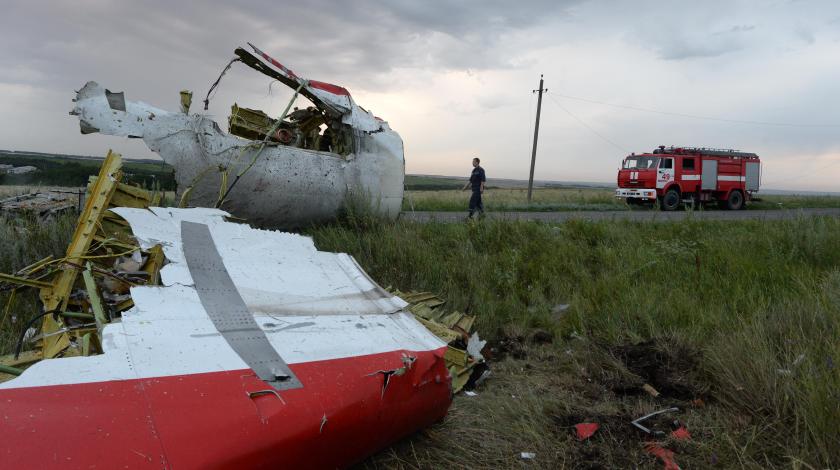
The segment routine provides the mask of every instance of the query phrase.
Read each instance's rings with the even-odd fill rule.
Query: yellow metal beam
[[[83,279],[91,307],[93,311],[98,332],[101,332],[104,325],[108,320],[105,314],[103,303],[99,291],[98,287],[94,279],[92,269],[92,263],[88,262],[86,268],[83,272]]]
[[[52,284],[42,281],[19,277],[11,275],[0,273],[0,282],[15,284],[25,286],[37,288],[51,288]]]
[[[157,285],[159,282],[159,273],[164,261],[164,254],[161,245],[158,244],[149,249],[149,257],[143,270],[149,273],[149,278],[148,285]]]
[[[45,311],[65,310],[72,289],[78,274],[78,267],[88,250],[104,213],[108,208],[112,196],[122,175],[121,171],[122,159],[120,154],[109,151],[96,181],[90,188],[84,210],[80,216],[71,242],[66,252],[65,263],[50,288],[42,289],[40,295]],[[42,347],[43,358],[54,358],[69,346],[69,339],[66,332],[58,335],[48,335],[62,328],[60,321],[53,320],[52,315],[45,315],[41,331],[44,336]]]

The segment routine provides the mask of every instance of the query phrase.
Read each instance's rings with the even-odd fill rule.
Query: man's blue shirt
[[[474,192],[480,191],[481,187],[481,183],[486,182],[485,172],[483,168],[477,165],[472,171],[470,178],[471,187]]]

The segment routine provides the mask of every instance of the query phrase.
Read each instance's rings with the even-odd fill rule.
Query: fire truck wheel
[[[726,205],[727,209],[732,210],[739,210],[743,208],[744,204],[744,198],[742,193],[737,190],[732,190],[728,198]]]
[[[680,202],[680,196],[679,192],[675,189],[669,189],[666,193],[662,198],[660,202],[660,206],[663,211],[672,211],[676,210],[679,206]]]

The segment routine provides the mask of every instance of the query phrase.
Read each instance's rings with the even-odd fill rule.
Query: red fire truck
[[[681,202],[690,202],[694,204],[717,201],[730,210],[742,209],[759,189],[760,179],[760,158],[754,153],[718,149],[660,146],[651,153],[633,154],[626,157],[618,173],[615,197],[624,199],[630,204],[658,203],[662,210],[671,211],[680,207]]]

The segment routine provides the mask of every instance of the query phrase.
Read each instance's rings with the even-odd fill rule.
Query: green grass
[[[748,209],[787,209],[810,208],[835,208],[840,207],[840,197],[827,195],[823,196],[811,195],[762,195],[759,201],[754,201],[748,205]]]
[[[76,225],[78,214],[63,214],[44,221],[33,216],[10,218],[0,216],[0,273],[13,273],[29,265],[50,255],[59,258],[64,255]],[[14,294],[13,304],[6,314],[6,308],[13,294],[7,290],[0,290],[0,355],[11,353],[25,324],[32,316],[40,311],[37,295],[33,289],[23,289]]]
[[[513,189],[487,188],[482,196],[486,211],[564,211],[587,210],[628,210],[628,206],[614,197],[611,189],[538,188],[532,192],[532,204],[527,203],[527,189]],[[469,191],[459,191],[463,186],[462,182],[457,189],[422,191],[406,191],[403,201],[403,211],[466,211],[470,196]]]
[[[630,210],[629,206],[622,201],[615,198],[613,188],[539,188],[534,190],[531,205],[527,201],[527,189],[488,188],[483,195],[485,210],[490,211],[575,211],[582,210],[605,211]],[[468,191],[460,191],[463,183],[455,189],[407,190],[404,197],[402,211],[466,211],[470,195]],[[747,209],[840,208],[840,196],[761,195],[761,200],[748,203]],[[705,208],[711,210],[719,210],[716,205],[710,205]],[[633,210],[652,210],[634,205]]]
[[[409,190],[436,190],[457,189],[463,187],[465,180],[455,178],[435,176],[407,175],[405,177],[405,187]]]
[[[685,372],[693,376],[693,390],[712,404],[689,424],[703,437],[683,458],[697,466],[707,466],[712,458],[724,465],[757,468],[796,466],[799,461],[818,467],[840,465],[840,376],[836,367],[840,364],[840,221],[832,217],[778,222],[749,221],[739,222],[686,221],[681,223],[571,222],[556,226],[535,223],[486,221],[476,224],[374,224],[322,227],[311,232],[320,250],[349,251],[378,282],[404,290],[428,290],[442,294],[454,309],[465,309],[478,315],[477,330],[494,340],[505,340],[507,330],[529,331],[535,328],[550,330],[563,339],[554,346],[554,363],[535,367],[558,377],[582,367],[594,376],[611,375],[610,348],[652,340],[665,353],[685,350],[694,362]],[[432,432],[448,438],[419,437],[412,454],[383,454],[368,464],[420,469],[435,464],[434,456],[451,451],[452,439],[471,440],[464,435],[489,426],[502,437],[532,415],[500,423],[490,416],[462,423],[457,415]],[[572,392],[587,376],[579,373],[570,381],[552,389],[587,407],[614,407],[613,413],[632,415],[648,405],[619,396],[612,402],[587,401]],[[550,414],[557,405],[552,397],[537,397],[513,407],[525,414],[533,407]],[[589,344],[577,362],[563,358],[580,337]],[[629,451],[607,462],[618,466],[632,461],[635,454]],[[551,313],[552,306],[566,302],[572,306],[560,319]],[[542,422],[541,439],[558,439]],[[456,401],[456,410],[476,405],[464,398]],[[528,439],[532,446],[551,447],[543,440]],[[489,465],[517,465],[510,454],[506,462]],[[497,386],[514,388],[503,377]],[[509,436],[505,439],[526,445],[526,441]],[[552,459],[546,468],[563,463]]]

